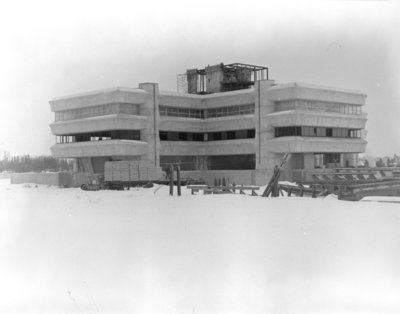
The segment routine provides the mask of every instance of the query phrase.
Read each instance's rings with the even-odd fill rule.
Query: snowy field
[[[365,202],[343,202],[331,197],[323,199],[298,198],[294,197],[273,199],[240,195],[192,195],[183,187],[183,197],[168,197],[168,187],[122,191],[101,191],[93,192],[42,186],[10,185],[8,179],[0,180],[0,313],[32,313],[43,314],[72,313],[207,314],[267,314],[400,313],[400,204]]]

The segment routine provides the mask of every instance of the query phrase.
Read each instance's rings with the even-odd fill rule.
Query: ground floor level
[[[235,155],[212,155],[208,156],[178,155],[160,155],[158,162],[164,171],[168,170],[171,164],[180,166],[183,178],[203,179],[208,183],[212,183],[217,179],[224,178],[232,183],[262,185],[267,183],[273,172],[273,167],[280,164],[283,154],[273,154],[269,163],[272,166],[268,168],[260,166],[255,154],[237,154]],[[305,170],[314,170],[347,167],[356,167],[358,162],[358,154],[340,153],[316,153],[293,153],[284,170],[281,179],[291,181],[299,179],[298,175]],[[104,174],[104,166],[107,161],[129,160],[134,161],[144,161],[143,156],[107,156],[105,157],[95,157],[75,158],[75,171]]]

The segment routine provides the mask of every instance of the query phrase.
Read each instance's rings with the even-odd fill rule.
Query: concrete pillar
[[[274,105],[272,101],[268,99],[268,90],[272,85],[275,81],[264,80],[266,81],[259,81],[255,83],[255,90],[254,94],[255,100],[255,123],[256,129],[255,143],[256,151],[256,169],[265,169],[272,170],[280,156],[277,156],[273,153],[269,152],[268,147],[268,140],[273,139],[274,137],[274,131],[272,127],[267,124],[266,119],[266,115],[274,111]]]
[[[73,168],[73,172],[79,172],[78,163],[78,162],[77,158],[73,158],[72,163]]]
[[[315,166],[314,165],[314,153],[304,153],[304,169],[309,170],[313,170]]]
[[[207,156],[196,156],[196,164],[197,170],[207,170],[208,168],[208,163],[207,165],[208,159],[207,161]]]
[[[141,140],[142,140],[148,143],[148,151],[144,159],[146,161],[150,164],[159,166],[160,147],[159,132],[159,88],[157,83],[139,83],[139,88],[144,90],[150,94],[147,100],[141,107],[141,115],[146,116],[148,119],[146,128],[141,130]]]
[[[346,161],[345,154],[340,154],[340,165],[338,166],[343,167],[347,166],[346,165]]]
[[[358,158],[358,154],[348,153],[350,154],[342,154],[343,158],[343,166],[355,167],[357,166]]]

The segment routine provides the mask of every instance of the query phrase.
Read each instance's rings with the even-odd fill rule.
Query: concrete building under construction
[[[55,114],[55,120],[51,125],[51,131],[56,137],[56,144],[50,148],[54,157],[75,158],[78,171],[85,172],[104,173],[104,162],[111,160],[134,160],[143,161],[166,168],[172,163],[181,165],[183,176],[211,181],[222,177],[229,178],[230,182],[249,184],[265,184],[284,154],[290,152],[292,156],[285,172],[286,179],[290,179],[298,172],[323,168],[357,166],[358,153],[364,152],[366,147],[365,134],[366,114],[361,111],[367,96],[358,91],[310,85],[299,83],[277,84],[269,78],[268,68],[259,66],[236,63],[227,65],[221,63],[201,69],[190,69],[178,77],[178,92],[161,92],[157,83],[141,83],[138,88],[114,88],[57,98],[50,101],[51,109]]]

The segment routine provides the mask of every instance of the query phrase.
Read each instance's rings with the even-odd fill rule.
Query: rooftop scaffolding
[[[208,66],[203,69],[189,69],[183,74],[178,75],[177,80],[177,88],[179,93],[200,94],[209,94],[211,93],[238,90],[250,88],[256,81],[267,80],[269,79],[269,72],[267,67],[238,63],[234,63],[226,65],[222,63],[212,66]]]

